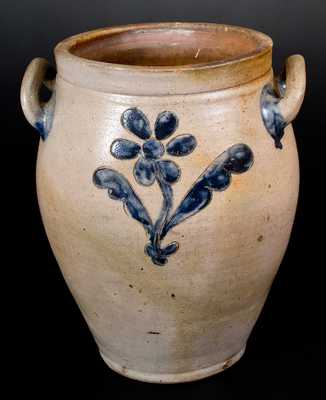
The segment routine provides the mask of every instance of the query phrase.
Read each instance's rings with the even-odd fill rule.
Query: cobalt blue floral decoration
[[[175,131],[178,125],[178,121],[177,117],[174,113],[167,111],[160,113],[156,120],[154,129],[155,137],[153,137],[148,120],[142,111],[136,108],[132,108],[127,110],[122,114],[121,121],[122,126],[142,140],[144,140],[142,147],[132,141],[124,139],[118,139],[114,140],[111,146],[111,154],[118,159],[131,159],[139,156],[134,168],[134,175],[137,182],[142,185],[147,186],[151,185],[157,180],[158,182],[163,179],[167,183],[172,184],[176,182],[180,176],[181,172],[177,164],[170,160],[161,160],[165,152],[173,156],[184,156],[189,154],[196,148],[196,140],[194,136],[189,134],[180,135],[168,142],[166,146],[160,141],[169,138]]]
[[[163,158],[166,152],[169,156],[179,157],[186,156],[193,152],[197,144],[195,137],[190,134],[183,134],[170,138],[175,132],[178,126],[178,119],[175,113],[168,111],[164,111],[159,114],[154,125],[154,135],[152,132],[149,121],[143,112],[137,108],[129,108],[121,115],[121,123],[123,127],[143,141],[142,145],[130,140],[120,138],[113,141],[110,149],[112,156],[120,160],[137,159],[134,166],[133,173],[138,184],[145,186],[151,186],[156,182],[160,188],[164,200],[157,220],[153,222],[142,202],[126,178],[120,173],[112,169],[103,167],[96,170],[93,177],[94,184],[98,187],[108,189],[109,198],[122,201],[130,216],[142,224],[150,241],[145,246],[145,252],[156,265],[165,265],[169,257],[178,250],[179,246],[178,242],[172,242],[165,247],[161,247],[161,241],[167,234],[169,230],[200,211],[210,203],[214,191],[223,191],[230,185],[232,174],[244,173],[250,168],[253,162],[253,154],[250,148],[244,144],[239,144],[232,146],[216,158],[197,180],[175,211],[171,213],[173,206],[173,192],[172,185],[176,183],[181,175],[181,170],[177,163],[169,159]],[[167,144],[163,142],[168,139]]]

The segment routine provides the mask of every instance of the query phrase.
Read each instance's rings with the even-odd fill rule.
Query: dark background
[[[315,396],[323,376],[322,360],[325,334],[322,327],[325,318],[322,274],[325,264],[322,239],[326,236],[320,227],[324,203],[322,167],[325,163],[325,148],[326,30],[325,26],[326,4],[325,0],[279,0],[233,1],[229,0],[171,1],[94,0],[16,1],[0,1],[1,61],[0,65],[1,79],[2,158],[5,162],[5,177],[8,181],[2,188],[9,203],[3,208],[2,222],[10,262],[3,262],[4,269],[11,277],[2,281],[2,289],[10,289],[2,310],[9,313],[9,322],[2,327],[9,335],[8,345],[12,370],[11,399],[20,391],[36,399],[110,399],[182,397],[186,398],[225,399],[244,397],[271,399],[294,399],[300,394]],[[120,376],[108,369],[100,358],[90,333],[66,286],[49,246],[41,221],[37,204],[34,175],[38,141],[38,135],[24,118],[19,106],[19,88],[24,70],[31,59],[39,55],[52,60],[52,50],[55,44],[67,36],[107,25],[160,21],[192,21],[225,23],[251,27],[266,33],[274,39],[274,63],[276,70],[280,69],[288,55],[299,52],[306,57],[308,78],[307,94],[301,111],[294,124],[301,163],[301,184],[299,205],[291,241],[265,307],[250,338],[245,356],[239,363],[221,374],[198,382],[173,386],[163,386],[139,383]]]

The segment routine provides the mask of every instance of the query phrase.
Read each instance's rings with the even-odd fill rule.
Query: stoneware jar
[[[55,47],[56,71],[44,59],[36,58],[28,67],[22,82],[21,103],[26,118],[38,131],[41,137],[37,164],[37,190],[42,217],[51,246],[67,283],[98,345],[101,356],[112,369],[126,376],[143,381],[169,383],[192,381],[220,372],[235,363],[244,353],[247,340],[263,306],[287,246],[294,218],[298,195],[299,175],[297,150],[291,123],[300,109],[305,89],[305,66],[303,58],[297,54],[287,59],[284,76],[274,79],[272,68],[272,41],[267,35],[248,29],[224,25],[200,23],[158,23],[107,28],[76,35],[61,42]],[[49,102],[40,102],[40,91],[43,84],[53,92]]]

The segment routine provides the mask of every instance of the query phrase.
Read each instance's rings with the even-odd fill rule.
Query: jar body
[[[105,360],[114,370],[137,379],[154,382],[174,382],[194,380],[225,369],[242,355],[246,342],[262,308],[287,246],[293,222],[298,196],[299,174],[296,144],[291,125],[286,126],[282,150],[276,149],[261,117],[260,103],[263,87],[272,81],[272,70],[260,78],[240,86],[223,90],[194,94],[155,96],[120,95],[99,92],[71,84],[58,76],[56,83],[56,109],[51,133],[45,142],[40,143],[37,166],[37,184],[40,209],[50,243],[65,279],[83,314]],[[117,171],[125,177],[154,220],[160,213],[163,199],[159,185],[143,186],[136,182],[133,171],[136,160],[117,160],[110,152],[111,143],[118,138],[132,140],[141,145],[141,141],[121,126],[121,115],[128,109],[136,107],[146,115],[151,126],[161,112],[168,110],[176,114],[179,122],[176,134],[192,134],[196,139],[197,147],[186,157],[178,157],[177,162],[181,172],[180,178],[173,186],[173,209],[177,208],[191,187],[218,156],[233,145],[241,143],[250,147],[255,161],[246,173],[232,175],[232,182],[226,190],[215,192],[207,207],[171,229],[163,240],[166,245],[176,240],[180,246],[164,266],[156,266],[143,250],[147,240],[143,226],[125,213],[120,201],[115,201],[93,184],[94,172],[102,166]]]

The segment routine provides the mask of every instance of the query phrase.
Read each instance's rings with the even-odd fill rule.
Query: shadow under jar
[[[22,83],[21,102],[26,118],[39,132],[41,137],[37,165],[37,185],[40,208],[49,241],[66,281],[92,332],[105,362],[114,370],[128,377],[148,382],[171,383],[197,380],[224,370],[238,360],[244,352],[247,340],[262,308],[287,246],[297,203],[299,179],[297,151],[291,123],[300,109],[305,89],[305,66],[302,56],[292,56],[286,62],[285,80],[272,76],[272,40],[262,33],[234,26],[200,23],[158,23],[106,28],[73,36],[59,43],[55,49],[57,74],[44,59],[37,58],[28,66]],[[49,102],[40,102],[39,93],[43,84],[53,92]]]

